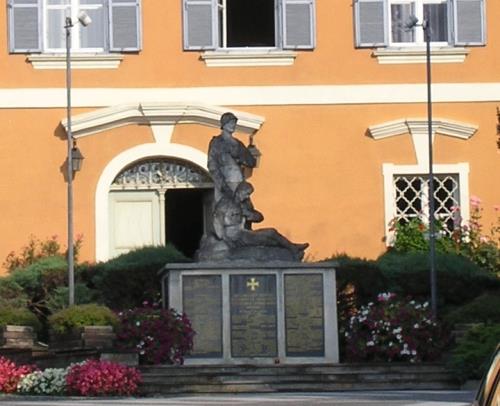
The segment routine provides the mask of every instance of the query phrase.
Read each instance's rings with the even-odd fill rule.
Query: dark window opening
[[[193,258],[196,251],[199,247],[199,244],[204,231],[204,196],[207,191],[202,189],[173,189],[166,192],[165,202],[166,242],[173,245],[188,258]]]
[[[227,0],[227,47],[274,47],[276,42],[275,39],[275,7],[274,0]]]

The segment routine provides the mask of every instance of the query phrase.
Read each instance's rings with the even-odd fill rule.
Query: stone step
[[[459,384],[441,364],[425,364],[421,365],[409,364],[337,364],[335,365],[290,365],[268,366],[239,365],[223,366],[141,366],[143,377],[142,393],[146,395],[161,394],[196,393],[232,393],[255,392],[310,391],[323,391],[383,389],[387,390],[420,389],[438,390],[459,389]]]
[[[283,375],[290,374],[322,374],[327,373],[344,374],[342,373],[351,374],[356,371],[364,373],[377,373],[386,372],[403,373],[416,372],[420,373],[441,372],[446,372],[446,368],[439,364],[423,364],[425,365],[405,364],[377,364],[373,365],[369,364],[340,364],[336,365],[291,365],[269,366],[236,365],[230,366],[194,366],[190,365],[178,366],[167,365],[157,366],[142,366],[140,370],[144,373],[159,374],[174,376],[180,375],[203,374],[235,374],[240,373],[273,374]]]

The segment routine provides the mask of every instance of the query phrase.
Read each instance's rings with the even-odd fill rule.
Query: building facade
[[[421,26],[408,27],[411,16],[427,21],[431,31],[433,118],[433,145],[436,213],[451,229],[457,221],[455,206],[466,219],[472,194],[483,199],[485,226],[495,220],[494,205],[500,203],[500,154],[497,129],[497,108],[500,104],[500,30],[493,21],[500,12],[500,3],[486,0],[6,0],[0,10],[0,19],[7,27],[0,31],[0,166],[3,174],[0,184],[1,231],[0,259],[25,245],[31,235],[44,239],[56,234],[65,242],[67,211],[65,168],[66,154],[66,96],[65,17],[71,15],[75,22],[83,9],[92,19],[91,25],[74,24],[71,34],[72,124],[74,139],[86,160],[73,180],[75,233],[84,236],[80,260],[103,261],[138,246],[172,243],[191,256],[209,224],[213,186],[206,167],[208,142],[218,131],[219,117],[227,110],[239,116],[237,135],[245,144],[251,140],[263,154],[250,179],[255,188],[253,203],[265,216],[262,226],[275,227],[293,241],[310,243],[306,258],[314,261],[339,253],[374,258],[383,253],[391,239],[390,220],[427,214],[428,150],[425,40]]]

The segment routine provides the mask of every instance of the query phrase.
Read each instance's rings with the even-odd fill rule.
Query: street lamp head
[[[82,10],[78,14],[78,20],[82,26],[86,27],[90,24],[92,23],[92,19],[90,17],[86,12]]]
[[[419,21],[417,17],[414,15],[410,15],[408,19],[404,24],[403,26],[405,31],[410,31],[414,29],[415,27],[419,25],[418,22]]]

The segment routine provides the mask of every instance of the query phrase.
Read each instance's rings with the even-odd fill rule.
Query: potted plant
[[[95,304],[87,304],[83,305],[74,305],[59,311],[50,316],[48,320],[49,324],[49,347],[56,349],[107,348],[112,348],[115,337],[114,328],[118,322],[117,316],[108,307]]]
[[[9,306],[2,306],[0,309],[0,347],[7,348],[32,348],[34,345],[37,332],[41,329],[41,324],[35,315],[26,308],[16,308]]]

